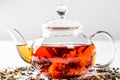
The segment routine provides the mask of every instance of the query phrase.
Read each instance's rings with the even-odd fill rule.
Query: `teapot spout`
[[[11,36],[15,42],[17,44],[15,45],[27,44],[26,40],[24,38],[20,32],[16,29],[9,29],[8,31]]]
[[[30,63],[31,63],[32,57],[32,48],[29,48],[26,41],[19,31],[16,29],[12,29],[8,30],[8,31],[13,39],[15,41],[18,52],[20,56],[25,62]]]

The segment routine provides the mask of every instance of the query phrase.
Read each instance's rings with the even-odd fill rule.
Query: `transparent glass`
[[[46,33],[45,31],[43,34],[44,35],[42,41],[39,40],[41,39],[35,40],[37,41],[33,44],[34,52],[33,50],[32,60],[33,64],[40,72],[45,74],[45,77],[47,74],[47,77],[52,78],[59,78],[57,79],[64,78],[71,78],[76,77],[81,75],[90,67],[94,64],[95,57],[94,57],[96,53],[95,51],[95,47],[87,37],[81,33],[77,33],[77,30],[79,29],[68,29],[70,28],[62,30],[60,29],[53,29],[55,30],[48,29]]]
[[[93,66],[97,68],[101,68],[109,66],[114,58],[114,56],[112,57],[110,61],[104,64],[95,66],[96,62],[96,48],[94,44],[91,39],[98,34],[103,34],[107,35],[108,39],[109,39],[112,41],[113,49],[115,50],[114,44],[114,40],[112,36],[108,33],[104,31],[99,31],[94,34],[89,37],[91,38],[86,37],[79,29],[75,28],[51,28],[53,29],[50,28],[46,29],[45,29],[42,36],[34,41],[30,48],[29,46],[28,48],[26,41],[16,29],[12,30],[9,30],[15,41],[17,40],[17,43],[19,42],[19,44],[17,44],[16,43],[17,49],[22,59],[28,63],[29,63],[35,67],[40,73],[42,75],[43,75],[49,79],[68,79],[76,77],[80,77],[84,75],[89,69],[93,67]]]

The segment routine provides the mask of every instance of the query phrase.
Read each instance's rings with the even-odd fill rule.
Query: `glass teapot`
[[[109,66],[113,60],[114,58],[114,54],[110,61],[105,64],[95,66],[96,56],[96,48],[93,42],[92,43],[92,38],[98,34],[102,34],[108,36],[106,37],[112,41],[113,48],[115,52],[114,42],[115,43],[113,38],[108,32],[104,31],[98,31],[94,34],[92,34],[89,38],[85,35],[82,32],[80,28],[81,28],[81,26],[79,22],[70,20],[66,20],[64,17],[65,13],[67,10],[68,9],[64,6],[60,5],[56,10],[60,17],[59,19],[49,21],[42,25],[43,32],[41,37],[37,39],[32,43],[31,47],[28,47],[26,40],[23,37],[19,31],[15,29],[9,30],[10,33],[13,38],[16,42],[17,49],[19,53],[19,54],[24,61],[34,66],[40,73],[46,77],[54,79],[65,79],[70,78],[79,77],[85,74],[88,70],[94,66],[94,67],[99,68],[103,68]]]

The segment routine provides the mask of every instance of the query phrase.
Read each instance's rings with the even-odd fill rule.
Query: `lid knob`
[[[59,5],[56,9],[56,11],[59,15],[61,19],[64,19],[64,16],[67,10],[67,7],[63,5]]]

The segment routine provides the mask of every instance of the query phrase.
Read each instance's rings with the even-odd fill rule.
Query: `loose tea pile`
[[[24,67],[20,67],[12,68],[12,67],[5,69],[0,70],[0,80],[44,80],[44,78],[40,78],[39,73],[33,68],[35,67],[30,66],[26,66]],[[103,69],[96,69],[94,68],[88,71],[88,73],[86,73],[86,76],[80,78],[76,77],[78,78],[68,79],[69,80],[120,80],[120,70],[118,66],[117,68],[113,67],[115,68],[107,67]]]
[[[107,68],[99,69],[92,69],[88,71],[90,72],[86,73],[86,76],[85,76],[80,79],[77,80],[120,80],[120,71],[119,67],[115,68],[114,66],[114,68],[106,67]]]

